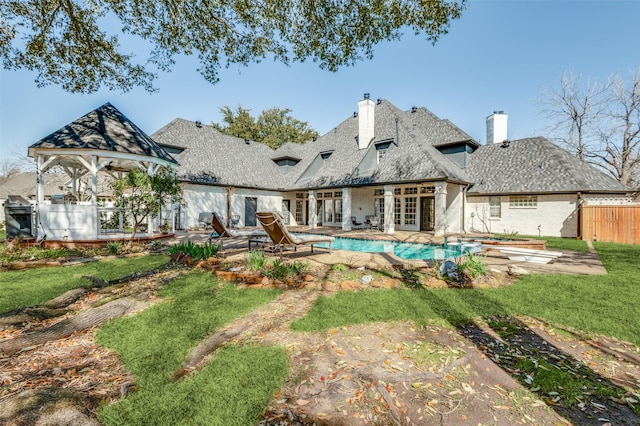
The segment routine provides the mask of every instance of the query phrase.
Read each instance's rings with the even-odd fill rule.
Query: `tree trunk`
[[[125,315],[145,305],[146,303],[137,301],[132,298],[123,298],[108,303],[99,307],[90,309],[81,313],[74,317],[64,320],[49,327],[8,341],[0,342],[0,352],[4,353],[4,356],[9,356],[20,350],[52,341],[102,324],[111,319]]]

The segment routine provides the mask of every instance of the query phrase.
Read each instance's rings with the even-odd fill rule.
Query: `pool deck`
[[[564,251],[562,256],[547,264],[540,264],[512,261],[505,255],[495,250],[486,250],[482,253],[485,266],[505,272],[513,265],[521,268],[530,273],[603,275],[607,273],[595,251],[584,253],[569,251]],[[388,268],[398,265],[404,265],[417,267],[430,266],[430,261],[400,259],[391,253],[365,253],[337,250],[333,250],[331,254],[324,248],[314,248],[312,254],[309,247],[298,247],[297,251],[285,251],[285,259],[304,260],[325,264],[343,263],[355,267],[363,266],[372,269]],[[436,244],[444,244],[444,236],[435,236],[427,232],[403,231],[397,231],[393,234],[388,234],[375,230],[360,230],[344,231],[335,228],[323,227],[313,230],[303,227],[287,227],[291,232],[317,233],[340,237]],[[248,238],[225,238],[223,243],[224,253],[229,259],[242,258],[248,249]],[[178,242],[190,240],[195,243],[201,243],[207,241],[211,231],[198,230],[200,231],[177,231],[171,239],[163,240],[163,244],[174,244]]]

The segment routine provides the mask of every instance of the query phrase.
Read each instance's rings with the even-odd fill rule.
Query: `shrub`
[[[121,244],[118,242],[109,242],[107,245],[107,249],[111,255],[117,255],[121,248]]]
[[[474,279],[487,274],[486,266],[482,263],[481,256],[476,255],[471,253],[467,253],[467,255],[458,262],[458,269],[463,272],[465,272]]]
[[[255,271],[262,270],[266,265],[267,260],[265,257],[264,252],[260,251],[249,251],[247,255],[245,255],[245,267],[250,270]]]
[[[297,262],[290,263],[286,263],[278,259],[273,261],[270,270],[264,271],[264,274],[271,277],[271,278],[280,279],[297,275],[303,273],[309,269],[309,263]]]
[[[190,241],[185,242],[187,243],[179,243],[173,246],[168,249],[169,254],[180,253],[186,254],[195,260],[204,259],[214,256],[216,256],[220,248],[219,244],[209,243],[201,244],[203,245],[196,244]]]

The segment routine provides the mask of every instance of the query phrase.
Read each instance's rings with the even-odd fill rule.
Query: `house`
[[[372,100],[366,93],[354,112],[329,132],[304,144],[286,143],[276,150],[256,142],[223,134],[211,126],[178,118],[148,136],[110,104],[105,104],[30,147],[29,154],[37,160],[40,174],[55,164],[62,165],[71,178],[89,172],[93,181],[91,205],[95,205],[97,171],[122,172],[134,167],[145,167],[151,174],[159,167],[174,167],[183,187],[183,199],[174,215],[174,226],[179,229],[197,227],[200,213],[214,211],[226,217],[239,216],[239,227],[257,226],[255,211],[280,210],[289,224],[296,225],[337,227],[350,231],[353,218],[362,223],[369,216],[378,216],[384,233],[392,233],[398,230],[431,232],[437,235],[471,232],[502,232],[551,236],[577,237],[579,227],[579,205],[590,200],[615,200],[625,203],[631,190],[603,172],[581,161],[541,136],[511,141],[507,139],[507,115],[498,111],[487,118],[487,143],[483,146],[448,120],[439,118],[425,108],[400,109],[385,99]],[[67,227],[59,225],[57,234],[70,236]],[[175,206],[171,206],[164,216],[171,214]],[[94,221],[89,227],[100,228]]]
[[[275,150],[255,142],[222,134],[213,127],[177,118],[150,136],[177,160],[177,176],[184,181],[184,200],[178,216],[182,228],[197,226],[199,212],[215,211],[227,216],[240,215],[240,226],[256,226],[255,212],[261,210],[281,210],[288,222],[295,225],[331,226],[350,231],[353,217],[360,223],[370,214],[380,217],[384,232],[392,233],[396,230],[428,231],[438,235],[469,232],[502,232],[535,235],[574,237],[578,235],[578,206],[586,200],[602,199],[624,201],[628,199],[629,188],[541,137],[509,141],[507,137],[507,114],[496,112],[487,118],[487,145],[481,145],[450,121],[439,118],[424,107],[402,111],[385,99],[372,100],[366,93],[356,111],[326,134],[302,145],[287,143]]]

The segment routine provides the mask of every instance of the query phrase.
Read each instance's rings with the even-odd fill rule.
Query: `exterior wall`
[[[283,194],[279,192],[251,189],[235,188],[232,190],[231,201],[231,215],[239,215],[240,217],[239,227],[245,227],[245,199],[248,197],[252,197],[257,198],[257,211],[282,211],[282,206]],[[295,201],[294,199],[295,195],[294,193],[291,198],[291,209],[293,210]],[[290,213],[290,220],[294,220],[292,212]],[[226,203],[224,212],[226,212]]]
[[[516,232],[521,235],[573,237],[578,236],[578,199],[577,194],[548,194],[537,196],[537,207],[510,207],[509,196],[501,196],[501,218],[489,218],[489,196],[467,196],[467,208],[465,214],[466,232],[474,232],[509,233]]]
[[[374,203],[373,201],[374,187],[368,187],[366,188],[355,188],[352,190],[351,207],[351,216],[355,216],[358,222],[363,223],[366,216],[374,214]]]
[[[186,184],[183,191],[183,198],[180,211],[180,220],[182,228],[188,229],[202,226],[198,223],[198,217],[201,212],[216,212],[226,216],[227,207],[226,200],[226,193],[224,188],[204,185]]]
[[[198,217],[201,212],[216,212],[226,218],[227,214],[227,189],[223,187],[205,185],[187,184],[184,189],[183,194],[183,202],[181,205],[181,224],[184,229],[202,226],[198,223]],[[245,200],[248,196],[257,198],[257,211],[282,211],[282,204],[283,194],[279,192],[261,190],[238,188],[231,188],[231,215],[240,215],[239,227],[245,227]],[[292,211],[295,202],[294,198],[296,194],[290,194],[292,202]],[[291,220],[293,220],[293,214],[291,214]]]
[[[447,218],[446,223],[445,233],[459,233],[462,231],[463,191],[463,187],[460,185],[448,183],[447,186],[447,199],[446,203],[447,207],[446,214]]]

